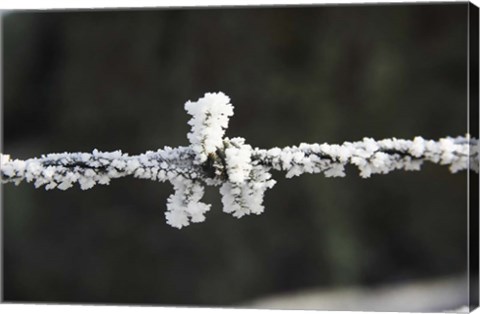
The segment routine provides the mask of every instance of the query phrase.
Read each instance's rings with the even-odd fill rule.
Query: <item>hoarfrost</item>
[[[419,136],[411,140],[391,138],[378,141],[371,138],[340,144],[312,144],[302,143],[298,146],[266,149],[253,148],[240,137],[230,139],[223,136],[233,113],[233,107],[228,96],[221,92],[206,94],[195,102],[187,101],[184,108],[192,117],[187,123],[192,127],[187,136],[190,142],[190,146],[173,148],[167,146],[156,151],[148,151],[143,154],[131,156],[118,150],[113,152],[101,152],[95,149],[90,153],[55,153],[25,160],[11,159],[9,155],[0,154],[0,177],[2,183],[12,182],[18,184],[23,181],[32,182],[36,188],[43,186],[48,190],[56,188],[66,190],[77,184],[84,190],[92,188],[97,184],[108,185],[112,179],[129,176],[163,182],[168,181],[172,184],[174,192],[167,200],[166,220],[169,225],[180,229],[192,223],[202,222],[211,206],[201,202],[205,186],[219,186],[219,191],[222,196],[223,211],[238,218],[252,214],[261,214],[264,210],[263,200],[266,191],[275,185],[270,172],[274,170],[285,172],[285,177],[290,178],[307,173],[322,173],[327,177],[344,177],[346,164],[356,165],[362,178],[367,178],[374,174],[386,174],[394,170],[419,171],[424,161],[448,166],[452,173],[468,169],[479,172],[479,141],[468,136],[447,137],[437,140],[427,140]]]

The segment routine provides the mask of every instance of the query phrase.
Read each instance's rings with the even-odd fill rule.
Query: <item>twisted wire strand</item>
[[[468,169],[479,172],[479,140],[465,136],[441,138],[437,141],[415,137],[412,141],[394,138],[377,141],[367,137],[361,141],[338,144],[301,144],[297,146],[267,149],[253,148],[240,137],[230,139],[223,137],[234,108],[229,97],[220,92],[206,94],[195,102],[187,101],[184,108],[192,117],[188,123],[192,130],[186,135],[190,142],[190,146],[173,148],[169,147],[132,156],[120,151],[100,152],[96,149],[91,153],[55,153],[25,160],[11,159],[9,155],[0,155],[0,179],[2,183],[32,182],[36,188],[44,186],[46,190],[57,188],[65,191],[77,183],[81,189],[89,189],[97,184],[108,185],[112,179],[129,176],[163,182],[169,180],[175,191],[167,200],[166,221],[172,226],[180,229],[192,223],[202,222],[211,206],[202,202],[205,185],[220,186],[219,191],[222,196],[223,211],[238,218],[251,214],[261,214],[264,210],[263,201],[266,190],[272,188],[276,182],[272,179],[271,170],[282,171],[289,178],[307,173],[322,173],[327,177],[345,177],[345,165],[352,164],[358,168],[361,177],[367,178],[374,174],[385,174],[395,170],[419,170],[425,161],[448,166],[452,173]]]
[[[290,147],[266,149],[253,148],[250,162],[278,171],[286,172],[286,178],[307,173],[323,173],[328,177],[345,176],[344,168],[348,163],[359,167],[361,177],[368,177],[372,174],[385,174],[395,170],[419,170],[424,161],[447,166],[452,173],[468,169],[478,172],[478,140],[466,137],[444,138],[437,141],[425,140],[418,137],[413,140],[389,139],[377,141],[367,138],[357,142],[346,142],[341,145],[331,144],[302,144]],[[149,151],[143,154],[130,156],[120,151],[102,152],[95,150],[91,153],[53,153],[25,160],[10,159],[8,155],[0,154],[1,162],[0,175],[2,183],[12,182],[18,184],[23,181],[33,182],[36,187],[67,189],[78,183],[82,189],[90,189],[96,184],[109,184],[111,179],[129,176],[163,182],[178,176],[203,181],[210,185],[218,185],[221,180],[211,178],[205,168],[195,163],[195,152],[189,147],[174,148],[166,147],[156,151]]]

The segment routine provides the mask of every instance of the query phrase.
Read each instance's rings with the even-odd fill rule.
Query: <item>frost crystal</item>
[[[240,218],[245,215],[254,214],[261,214],[264,210],[263,202],[265,190],[273,187],[276,182],[272,179],[267,167],[257,165],[253,167],[248,179],[241,183],[226,182],[221,186],[220,191],[222,195],[222,201],[224,208],[224,212],[230,213],[235,217]]]
[[[204,187],[198,182],[178,176],[169,181],[174,185],[175,193],[170,196],[167,201],[167,210],[165,214],[168,223],[172,226],[180,229],[185,226],[189,225],[190,222],[201,222],[205,220],[204,214],[210,209],[210,205],[200,202],[200,200],[203,196],[204,192]]]
[[[205,186],[220,186],[219,190],[222,197],[223,211],[239,218],[246,215],[261,214],[264,210],[263,202],[265,192],[274,186],[275,182],[271,176],[271,170],[284,171],[287,178],[309,173],[322,173],[327,177],[345,177],[345,165],[350,164],[357,166],[361,177],[367,178],[374,174],[385,174],[395,170],[418,171],[425,161],[448,166],[452,173],[468,169],[479,172],[479,141],[468,136],[452,138],[448,137],[435,141],[416,137],[412,140],[391,138],[378,141],[368,138],[355,142],[345,142],[341,144],[310,144],[302,143],[298,146],[266,149],[253,148],[242,138],[223,138],[233,110],[229,97],[220,92],[207,94],[195,102],[188,101],[184,108],[192,117],[189,122],[192,130],[187,134],[191,146],[173,148],[169,147],[133,156],[118,151],[110,152],[100,152],[96,149],[89,153],[58,153],[25,160],[11,159],[9,155],[0,154],[0,178],[3,183],[11,182],[18,184],[23,181],[32,182],[36,188],[43,186],[48,190],[56,188],[66,190],[77,184],[84,190],[92,188],[97,184],[108,185],[112,179],[129,176],[163,182],[168,180],[173,186],[174,192],[167,200],[166,220],[169,225],[180,229],[192,223],[202,222],[211,206],[201,202]]]
[[[271,179],[271,174],[269,173],[270,167],[264,165],[260,165],[258,161],[252,162],[251,156],[253,151],[250,145],[244,145],[244,138],[235,138],[231,140],[226,139],[227,147],[225,151],[226,170],[228,178],[228,181],[224,183],[220,189],[222,196],[222,201],[224,208],[224,212],[230,213],[235,217],[239,218],[245,215],[262,213],[264,209],[263,200],[265,191],[274,185],[275,181]]]
[[[230,103],[230,98],[221,92],[217,93],[206,93],[204,97],[195,102],[187,101],[185,105],[185,109],[192,117],[188,123],[191,127],[191,131],[187,136],[191,144],[191,148],[196,153],[195,162],[198,164],[205,162],[209,153],[214,153],[218,148],[222,146],[222,142],[226,127],[228,127],[229,117],[233,115],[233,107]]]
[[[244,145],[244,138],[235,138],[229,141],[227,138],[227,142],[229,145],[225,150],[225,154],[226,170],[228,177],[229,181],[236,184],[240,184],[246,181],[248,178],[252,169],[251,161],[251,157],[252,149],[250,145]]]

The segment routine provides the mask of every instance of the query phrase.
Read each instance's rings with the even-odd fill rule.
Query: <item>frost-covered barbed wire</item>
[[[265,150],[256,148],[251,158],[258,160],[276,170],[285,171],[287,179],[305,173],[316,173],[323,172],[326,177],[345,177],[345,167],[348,163],[358,167],[361,177],[367,178],[374,174],[385,174],[395,170],[420,170],[421,165],[426,161],[442,165],[448,165],[452,173],[468,169],[478,172],[478,158],[479,152],[478,140],[472,139],[468,136],[454,138],[450,137],[442,138],[437,141],[431,140],[426,140],[419,136],[411,140],[393,138],[376,141],[371,138],[365,138],[361,141],[353,142],[345,142],[341,145],[333,144],[307,144],[303,143],[297,146]]]
[[[395,170],[418,170],[425,161],[448,166],[452,173],[468,169],[479,172],[479,149],[478,140],[465,136],[441,138],[437,141],[415,137],[412,141],[394,138],[377,141],[367,137],[361,141],[339,144],[301,144],[297,146],[267,149],[253,148],[242,138],[225,138],[224,134],[233,111],[229,97],[222,93],[208,93],[196,102],[187,101],[184,109],[193,116],[189,122],[192,128],[188,136],[191,146],[174,148],[169,147],[131,156],[120,151],[106,152],[49,154],[25,160],[11,159],[9,155],[0,154],[0,176],[3,183],[11,182],[18,184],[23,181],[33,182],[36,188],[43,186],[48,190],[56,188],[65,190],[77,184],[83,189],[88,189],[98,184],[109,184],[112,179],[129,176],[163,182],[168,181],[173,185],[174,193],[167,199],[166,222],[179,229],[192,223],[204,221],[206,212],[210,211],[210,205],[201,202],[205,186],[220,186],[219,190],[222,196],[223,211],[239,218],[245,215],[263,213],[264,193],[276,184],[271,175],[271,170],[284,171],[288,179],[306,173],[322,173],[327,177],[345,177],[345,167],[350,163],[359,169],[361,177],[367,178],[374,174],[385,174]]]

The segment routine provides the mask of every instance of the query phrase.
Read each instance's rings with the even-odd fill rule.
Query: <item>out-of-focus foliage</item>
[[[135,154],[169,145],[186,145],[189,128],[183,106],[186,99],[196,100],[207,91],[225,91],[236,107],[226,137],[243,136],[251,146],[268,147],[293,145],[301,142],[338,143],[369,137],[435,138],[466,133],[467,4],[434,5],[346,6],[223,9],[56,12],[16,12],[3,17],[4,151],[19,159],[52,152],[120,149]],[[220,197],[207,188],[205,202],[213,204],[206,222],[179,231],[164,224],[163,204],[172,190],[168,185],[126,178],[92,190],[44,191],[29,185],[4,186],[4,293],[6,301],[94,302],[229,305],[270,294],[304,288],[378,284],[466,272],[466,173],[452,174],[445,168],[427,164],[422,172],[399,172],[366,180],[353,176],[330,178],[309,174],[289,181],[278,175],[276,189],[266,192],[264,215],[236,219],[222,214]]]

